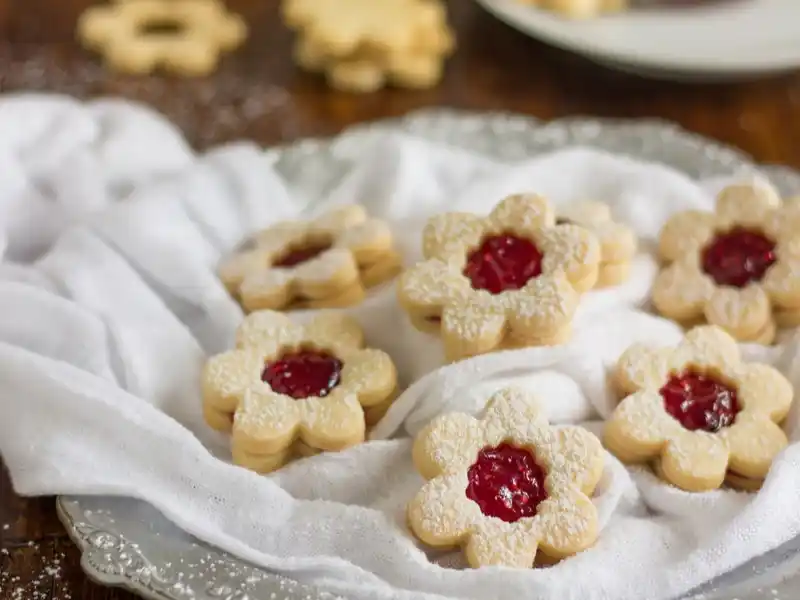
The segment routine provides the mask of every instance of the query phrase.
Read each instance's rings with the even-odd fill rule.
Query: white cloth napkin
[[[795,443],[778,458],[760,494],[723,491],[692,495],[665,485],[641,469],[627,470],[608,454],[604,476],[595,498],[604,528],[595,548],[549,569],[464,569],[459,553],[427,553],[407,532],[403,508],[422,483],[411,464],[409,436],[435,415],[453,409],[478,412],[491,391],[509,382],[535,389],[554,422],[580,422],[595,430],[611,407],[604,377],[610,364],[632,342],[676,343],[681,334],[674,324],[641,311],[656,269],[648,250],[661,223],[675,210],[711,206],[712,198],[702,185],[664,167],[577,148],[512,165],[497,164],[477,155],[395,134],[361,148],[361,160],[319,206],[362,201],[373,215],[392,219],[399,243],[410,261],[418,255],[420,228],[428,214],[463,208],[484,213],[507,192],[525,190],[542,192],[560,204],[589,197],[610,202],[617,217],[638,229],[644,241],[630,283],[585,296],[571,343],[555,348],[534,348],[480,357],[442,368],[439,342],[410,328],[395,304],[392,285],[380,289],[352,313],[363,323],[370,343],[391,352],[408,387],[373,433],[373,440],[348,451],[300,461],[266,478],[228,464],[225,438],[205,427],[200,413],[199,372],[206,355],[226,349],[241,315],[213,275],[217,259],[256,227],[298,214],[302,208],[272,168],[270,156],[247,144],[221,148],[158,180],[139,184],[129,198],[68,227],[48,253],[35,263],[0,269],[0,448],[16,490],[22,494],[109,494],[136,497],[152,503],[179,526],[203,540],[263,566],[341,594],[349,600],[519,599],[536,600],[667,600],[800,534],[800,444]],[[775,348],[745,347],[748,356],[774,364],[800,386],[800,338],[793,336]],[[798,409],[789,418],[789,433],[797,440]],[[158,164],[160,144],[152,144],[147,164]],[[113,176],[100,165],[93,176],[105,182]],[[71,159],[66,155],[49,166],[56,170]],[[27,232],[11,227],[11,240]],[[147,170],[131,163],[130,173]]]

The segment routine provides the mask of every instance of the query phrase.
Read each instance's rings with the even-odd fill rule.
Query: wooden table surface
[[[629,118],[656,117],[674,120],[690,130],[739,146],[759,160],[800,166],[800,73],[750,83],[718,85],[684,85],[649,81],[614,73],[524,37],[485,14],[470,0],[453,0],[449,5],[461,48],[449,63],[445,79],[435,90],[420,92],[391,90],[361,97],[330,91],[319,79],[296,71],[290,60],[291,35],[280,24],[276,0],[228,0],[228,6],[244,15],[252,30],[246,46],[225,60],[218,72],[208,79],[189,81],[158,77],[136,78],[111,75],[73,41],[73,27],[79,13],[92,0],[0,0],[0,75],[0,91],[30,90],[55,91],[83,97],[118,94],[154,105],[179,124],[196,147],[246,137],[268,145],[300,137],[333,133],[354,122],[401,114],[434,104],[468,109],[517,111],[548,119],[578,114]],[[16,497],[0,464],[0,600],[99,599],[133,598],[129,593],[99,587],[87,580],[80,570],[78,555],[57,519],[52,498],[28,500]]]

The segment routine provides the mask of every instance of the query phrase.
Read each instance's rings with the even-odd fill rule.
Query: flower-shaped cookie
[[[590,231],[598,240],[601,250],[601,257],[598,278],[595,287],[602,287],[620,284],[627,279],[630,271],[630,264],[637,250],[637,237],[631,228],[627,226],[614,221],[608,205],[601,202],[591,201],[585,201],[568,205],[559,209],[556,222],[560,224],[567,223],[576,224]]]
[[[605,425],[604,444],[623,461],[633,463],[655,462],[657,471],[662,478],[678,487],[690,491],[703,491],[718,488],[730,473],[729,483],[735,484],[736,478],[758,482],[765,477],[774,458],[787,444],[786,435],[778,424],[785,418],[793,399],[793,387],[777,370],[764,364],[742,363],[737,342],[720,328],[708,325],[693,328],[676,348],[651,348],[635,344],[620,357],[616,372],[617,385],[629,395],[622,400]]]
[[[296,324],[283,314],[270,311],[259,311],[249,315],[237,331],[236,349],[211,357],[204,368],[202,381],[205,415],[218,415],[218,420],[207,419],[210,425],[224,427],[226,414],[232,425],[234,455],[271,455],[284,452],[297,440],[314,449],[339,450],[363,441],[365,432],[365,411],[373,407],[382,407],[392,398],[396,385],[396,370],[389,356],[379,350],[362,348],[363,339],[360,327],[350,317],[332,313],[322,313],[305,325]]]
[[[238,296],[246,310],[281,309],[288,307],[292,302],[311,303],[316,307],[339,306],[337,299],[345,298],[356,302],[364,296],[360,269],[367,271],[392,253],[392,235],[385,222],[368,218],[363,207],[354,205],[335,209],[308,222],[287,222],[278,224],[260,232],[254,238],[254,248],[244,250],[223,261],[219,270],[220,277],[231,293]]]
[[[597,512],[590,498],[603,472],[603,451],[599,440],[588,431],[577,427],[551,428],[531,395],[520,389],[508,388],[495,393],[489,400],[483,418],[478,420],[467,414],[449,413],[436,418],[418,435],[413,447],[413,459],[422,476],[429,480],[408,505],[408,520],[414,534],[425,543],[435,547],[464,546],[468,562],[474,567],[497,565],[512,567],[532,567],[538,550],[553,560],[570,556],[593,545],[598,533]]]
[[[731,186],[723,190],[717,198],[715,212],[689,211],[676,214],[663,226],[659,241],[659,252],[663,260],[669,264],[659,273],[654,284],[652,300],[657,310],[666,317],[689,324],[704,320],[723,328],[740,341],[770,343],[774,335],[774,313],[800,310],[800,244],[796,234],[800,219],[800,211],[796,205],[783,205],[775,190],[766,183],[758,182]]]
[[[407,270],[399,281],[399,301],[418,328],[427,323],[440,329],[448,359],[454,360],[491,351],[513,340],[513,345],[545,345],[563,339],[579,301],[580,293],[591,288],[596,282],[601,250],[596,238],[584,228],[572,224],[556,225],[553,208],[547,200],[535,195],[513,195],[502,200],[487,217],[463,213],[448,213],[431,218],[423,232],[423,253],[426,260]]]
[[[111,5],[91,7],[84,12],[78,24],[78,34],[84,44],[101,52],[110,67],[124,72],[144,74],[160,67],[185,75],[205,75],[216,67],[221,52],[232,50],[241,44],[246,34],[246,25],[240,17],[227,12],[223,4],[215,0],[137,0],[133,1],[119,1]]]

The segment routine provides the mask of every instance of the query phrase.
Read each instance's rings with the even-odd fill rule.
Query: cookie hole
[[[742,288],[752,282],[760,281],[777,259],[774,241],[758,229],[735,227],[727,231],[717,232],[713,239],[702,249],[700,256],[702,269],[719,285]]]
[[[146,36],[174,36],[181,35],[186,29],[185,24],[175,19],[165,18],[158,18],[142,23],[138,28],[139,35]]]
[[[485,447],[478,452],[475,462],[468,469],[468,481],[465,493],[468,498],[477,504],[484,515],[496,518],[506,522],[515,522],[520,519],[535,516],[540,503],[548,497],[545,481],[548,472],[537,462],[533,449],[519,447],[505,440],[498,445]]]
[[[261,380],[269,385],[274,392],[298,399],[313,397],[326,397],[340,384],[344,363],[329,351],[320,349],[310,345],[303,345],[293,349],[285,349],[277,359],[266,363],[261,375]]]
[[[485,236],[479,246],[468,253],[463,273],[470,281],[473,288],[477,290],[485,290],[492,294],[499,294],[505,291],[521,289],[530,280],[541,275],[544,255],[533,241],[511,232],[502,232]]]
[[[332,247],[332,241],[327,239],[319,239],[315,240],[308,240],[301,244],[295,244],[291,245],[281,254],[277,257],[271,266],[286,268],[297,266],[316,258]]]
[[[685,428],[691,431],[699,430],[713,433],[733,424],[737,415],[741,409],[738,397],[738,386],[716,369],[691,365],[684,370],[670,372],[668,379],[659,391],[664,403],[665,410]]]

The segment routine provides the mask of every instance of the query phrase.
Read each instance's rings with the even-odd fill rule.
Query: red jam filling
[[[310,350],[300,350],[282,355],[280,359],[265,366],[261,377],[275,392],[289,396],[295,399],[300,399],[312,396],[326,397],[340,382],[343,363],[335,357],[325,352]]]
[[[532,241],[509,234],[489,236],[480,245],[468,255],[463,274],[470,279],[473,288],[486,290],[493,294],[498,294],[507,290],[519,290],[531,279],[540,275],[542,271],[543,254]]]
[[[691,369],[680,374],[672,374],[667,382],[660,390],[666,411],[683,425],[682,426],[691,431],[700,430],[714,432],[731,425],[740,409],[736,390],[712,375]]]
[[[274,262],[272,266],[285,268],[295,266],[310,260],[316,257],[331,247],[331,244],[316,244],[305,246],[291,250]]]
[[[529,451],[506,443],[502,443],[495,447],[486,447],[478,453],[477,459],[469,469],[466,496],[477,504],[484,515],[497,518],[510,523],[526,517],[534,517],[537,513],[537,507],[548,496],[544,485],[546,474],[543,468],[538,465],[533,454]]]
[[[724,233],[718,234],[702,252],[701,261],[703,270],[714,279],[717,284],[741,288],[751,282],[761,280],[770,266],[776,261],[775,248],[775,243],[759,232],[740,228],[736,228]]]

